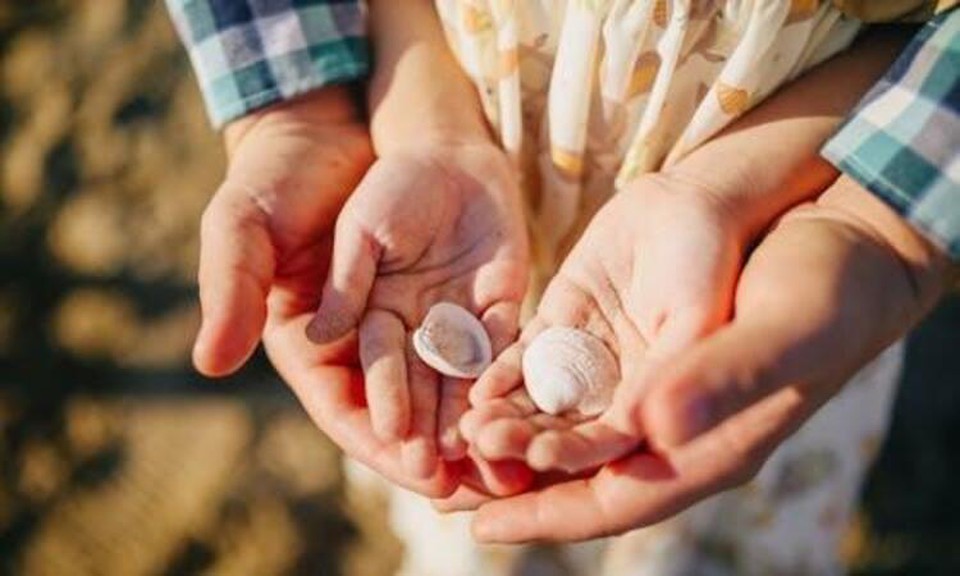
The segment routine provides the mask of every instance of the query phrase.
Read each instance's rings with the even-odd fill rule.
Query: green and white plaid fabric
[[[370,67],[365,25],[367,16],[362,0],[165,0],[179,35],[187,49],[212,122],[216,127],[258,108],[305,93],[315,88],[365,77]]]
[[[890,205],[932,240],[945,249],[953,259],[960,260],[960,9],[954,9],[937,17],[925,25],[883,79],[868,93],[852,116],[823,149],[822,154],[839,169],[855,179]]]

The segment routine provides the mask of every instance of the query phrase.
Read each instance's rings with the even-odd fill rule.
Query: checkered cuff
[[[365,36],[365,6],[361,0],[165,0],[179,36],[187,49],[199,82],[210,119],[217,128],[238,117],[275,102],[288,99],[320,87],[365,77],[369,70],[369,54]]]
[[[855,113],[823,149],[822,154],[842,171],[857,180],[896,210],[956,260],[960,260],[960,9],[939,16],[924,27],[881,81],[866,95]]]

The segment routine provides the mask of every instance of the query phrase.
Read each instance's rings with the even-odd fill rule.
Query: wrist
[[[451,52],[432,3],[424,1],[395,2],[384,1],[371,4],[371,36],[374,40],[377,62],[368,90],[371,138],[378,156],[406,150],[421,143],[429,145],[489,143],[493,142],[476,89]]]
[[[449,73],[449,82],[439,82],[428,88],[412,90],[409,82],[391,86],[388,80],[377,74],[371,80],[371,118],[370,125],[372,142],[378,155],[386,155],[413,147],[456,145],[493,144],[494,140],[474,88],[457,70],[457,74]],[[442,67],[420,62],[417,66],[428,70],[432,68],[439,74]],[[405,73],[403,64],[398,64],[396,71],[397,77],[403,78]]]
[[[378,157],[413,152],[442,152],[448,149],[459,149],[486,146],[497,146],[489,132],[466,128],[458,128],[456,124],[439,120],[435,122],[428,122],[413,134],[403,126],[394,126],[387,124],[381,124],[375,129],[371,128],[371,138]]]
[[[929,240],[917,229],[885,203],[848,176],[842,176],[816,201],[820,206],[836,210],[860,230],[889,251],[904,267],[916,291],[919,301],[931,308],[952,284],[957,281],[960,268],[957,263],[951,261],[946,252]]]
[[[765,162],[763,158],[749,155],[738,155],[734,158],[718,147],[719,155],[708,149],[674,165],[665,171],[673,180],[684,183],[690,188],[707,197],[710,202],[723,208],[747,239],[755,238],[764,233],[775,219],[797,204],[814,199],[837,178],[838,172],[833,166],[818,156],[814,150],[806,150],[789,158],[781,158],[776,162]]]
[[[338,84],[317,89],[292,99],[279,102],[252,112],[227,124],[223,131],[223,138],[228,156],[231,157],[242,141],[254,130],[256,126],[266,119],[276,120],[283,123],[297,124],[326,125],[334,126],[359,122],[363,116],[352,85]]]

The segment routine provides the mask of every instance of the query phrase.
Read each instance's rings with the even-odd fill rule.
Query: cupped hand
[[[455,471],[442,466],[427,478],[414,478],[404,472],[398,448],[383,443],[373,434],[363,394],[363,382],[354,342],[342,342],[338,346],[320,347],[308,341],[303,332],[317,307],[330,260],[334,223],[341,208],[374,159],[368,133],[345,87],[321,89],[301,98],[257,112],[228,126],[226,136],[230,160],[226,178],[208,205],[202,220],[199,280],[203,323],[194,348],[194,363],[202,373],[212,376],[228,375],[245,362],[261,339],[275,368],[294,391],[312,418],[344,451],[405,487],[433,496],[449,494],[458,484]]]
[[[462,418],[461,429],[483,457],[493,460],[522,459],[541,472],[550,469],[574,472],[603,464],[635,448],[643,439],[641,432],[621,425],[622,414],[619,410],[619,382],[613,406],[597,418],[585,419],[574,411],[554,416],[538,412],[527,394],[522,382],[521,359],[524,350],[543,328],[557,325],[579,328],[599,337],[618,358],[622,382],[636,381],[659,358],[668,357],[727,320],[746,238],[746,230],[725,203],[723,197],[678,176],[660,174],[643,177],[616,196],[597,214],[546,289],[534,319],[526,326],[519,341],[508,349],[480,379],[471,393],[474,409]]]
[[[515,338],[520,304],[527,284],[528,249],[518,186],[505,154],[489,142],[479,141],[466,144],[418,144],[378,159],[343,208],[336,225],[331,269],[324,285],[320,305],[306,332],[314,342],[331,343],[355,332],[359,342],[359,357],[365,377],[365,393],[374,432],[379,441],[398,444],[408,472],[417,478],[435,474],[440,454],[447,460],[462,460],[467,449],[458,434],[457,421],[467,406],[467,390],[472,381],[442,376],[426,365],[412,350],[411,335],[432,305],[442,301],[461,305],[481,319],[497,352]]]
[[[481,540],[507,542],[547,539],[575,540],[620,532],[657,522],[708,496],[749,480],[760,468],[772,451],[845,383],[868,360],[905,333],[931,310],[958,269],[885,205],[844,177],[816,201],[792,209],[752,252],[737,287],[733,321],[626,387],[618,399],[634,428],[642,428],[652,449],[641,449],[603,468],[589,478],[557,483],[544,489],[483,505],[474,519],[474,532]]]

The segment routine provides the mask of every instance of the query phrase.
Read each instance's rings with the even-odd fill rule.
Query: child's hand
[[[676,353],[727,319],[747,234],[742,223],[718,197],[692,183],[664,175],[645,177],[614,197],[596,216],[547,288],[535,317],[524,330],[519,342],[510,347],[478,381],[470,395],[476,408],[462,419],[462,430],[483,457],[493,460],[524,459],[536,470],[557,469],[573,472],[604,463],[634,448],[641,438],[634,430],[623,428],[616,405],[598,418],[583,423],[581,417],[554,416],[538,413],[523,387],[520,358],[526,345],[544,328],[557,325],[576,327],[600,337],[619,358],[622,381],[633,382],[656,359]],[[561,435],[549,432],[574,427],[580,433]]]
[[[345,206],[337,221],[331,269],[322,292],[320,308],[306,331],[315,342],[332,342],[357,328],[367,401],[374,431],[385,442],[400,441],[404,464],[409,473],[422,477],[433,472],[437,464],[437,437],[443,438],[441,450],[450,460],[462,457],[465,448],[456,433],[459,416],[466,407],[467,381],[439,376],[413,353],[409,338],[433,303],[451,301],[473,312],[484,324],[498,353],[516,336],[519,308],[527,282],[527,244],[519,193],[514,175],[504,154],[491,143],[475,143],[413,147],[408,151],[390,154],[377,160]]]

